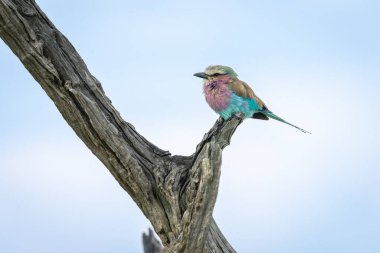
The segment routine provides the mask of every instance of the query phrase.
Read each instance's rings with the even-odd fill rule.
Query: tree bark
[[[143,237],[143,243],[144,253],[162,253],[162,247],[160,242],[155,237],[153,231],[149,228],[148,234],[143,233],[142,239]]]
[[[198,145],[194,154],[190,156],[177,156],[160,149],[141,136],[130,123],[124,121],[105,94],[99,81],[90,73],[82,59],[65,36],[59,32],[33,0],[0,0],[0,36],[53,101],[64,118],[78,136],[108,169],[120,185],[131,197],[149,220],[164,245],[164,252],[235,252],[221,232],[212,217],[213,210],[217,195],[220,175],[222,151],[229,143],[231,137],[242,120],[237,117],[227,121],[219,119]]]

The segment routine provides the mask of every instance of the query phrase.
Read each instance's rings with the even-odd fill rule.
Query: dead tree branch
[[[162,253],[162,249],[163,250],[160,242],[156,239],[152,230],[152,229],[149,228],[148,234],[143,233],[143,237],[142,235],[143,241],[142,239],[143,243],[144,253]]]
[[[0,0],[0,36],[52,100],[66,121],[86,145],[102,162],[122,187],[133,199],[152,224],[163,244],[165,252],[235,252],[220,231],[212,217],[213,210],[217,196],[220,174],[222,149],[229,144],[230,139],[241,120],[236,118],[226,121],[218,120],[196,148],[196,152],[191,156],[175,156],[157,147],[140,135],[130,123],[124,121],[105,94],[99,81],[90,73],[82,59],[68,40],[52,23],[33,0]]]

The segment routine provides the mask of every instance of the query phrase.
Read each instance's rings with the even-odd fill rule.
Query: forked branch
[[[174,156],[160,149],[141,136],[130,123],[124,121],[105,94],[99,81],[90,73],[82,59],[64,35],[60,33],[33,0],[0,0],[0,36],[50,97],[66,121],[92,152],[101,160],[118,182],[129,194],[152,224],[163,244],[165,252],[235,252],[223,236],[212,217],[213,210],[217,196],[220,174],[222,149],[229,144],[230,139],[241,120],[236,117],[228,121],[218,120],[213,127],[205,136],[192,156]]]

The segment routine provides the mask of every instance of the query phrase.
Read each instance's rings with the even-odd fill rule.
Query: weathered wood
[[[148,234],[143,233],[143,243],[144,253],[162,253],[163,249],[161,243],[155,237],[153,231],[149,228]]]
[[[33,0],[0,0],[0,36],[50,97],[66,121],[92,152],[101,160],[121,186],[129,194],[152,224],[164,246],[164,252],[235,252],[221,233],[212,217],[213,210],[217,196],[220,174],[222,149],[229,144],[230,138],[242,120],[235,118],[228,121],[218,120],[198,145],[193,156],[175,156],[157,147],[140,135],[130,123],[124,121],[105,94],[99,81],[90,73],[82,59],[64,35],[60,33]]]

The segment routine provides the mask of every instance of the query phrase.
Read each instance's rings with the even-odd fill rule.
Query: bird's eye
[[[211,76],[217,76],[222,75],[220,73],[216,73]]]

